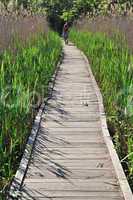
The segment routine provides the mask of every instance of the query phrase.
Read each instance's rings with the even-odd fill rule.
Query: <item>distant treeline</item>
[[[52,25],[58,29],[64,21],[69,20],[67,21],[72,21],[82,15],[87,15],[91,17],[101,15],[113,15],[117,14],[122,15],[127,15],[132,13],[133,11],[133,1],[131,0],[109,0],[111,1],[105,0],[16,0],[0,0],[1,4],[2,11],[4,5],[5,10],[9,12],[13,11],[12,10],[21,12],[21,11],[25,10],[29,11],[26,13],[29,13],[38,12],[47,14],[48,18],[52,24]]]

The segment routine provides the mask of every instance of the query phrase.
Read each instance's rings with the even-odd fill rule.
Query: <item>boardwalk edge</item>
[[[80,51],[82,56],[84,57],[85,61],[87,64],[87,70],[89,71],[90,77],[91,77],[95,92],[98,99],[99,110],[100,114],[100,118],[102,127],[102,131],[105,142],[107,145],[111,158],[116,174],[119,181],[120,186],[125,200],[133,200],[133,195],[126,177],[123,169],[116,151],[110,135],[109,132],[107,125],[106,115],[104,110],[103,99],[103,98],[97,83],[91,69],[90,64],[87,58],[83,52],[81,51]]]
[[[36,138],[38,134],[41,121],[43,112],[44,112],[45,108],[45,106],[47,102],[51,97],[53,90],[56,78],[61,64],[64,56],[62,51],[59,62],[57,64],[55,72],[51,79],[49,83],[48,90],[48,97],[45,98],[43,103],[42,103],[36,116],[33,124],[31,132],[26,145],[25,150],[23,155],[18,169],[13,180],[12,180],[7,197],[6,199],[10,200],[15,199],[19,199],[21,196],[21,189],[28,167],[32,153],[33,148],[35,143]]]

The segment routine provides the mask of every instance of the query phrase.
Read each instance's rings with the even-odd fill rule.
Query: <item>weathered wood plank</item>
[[[97,128],[99,127],[100,129],[100,122],[96,121],[97,122],[79,122],[81,123],[77,122],[55,122],[49,121],[48,123],[48,120],[46,124],[44,121],[44,125],[42,121],[42,126],[44,126],[46,128],[56,128],[54,129],[59,128],[76,128],[74,127],[79,128]]]
[[[96,190],[91,192],[89,191],[72,191],[71,190],[69,191],[62,190],[58,191],[54,190],[56,191],[46,191],[42,189],[41,188],[38,192],[37,188],[36,190],[32,190],[29,188],[25,188],[25,193],[28,193],[28,196],[36,197],[41,198],[41,197],[43,198],[47,197],[51,198],[56,197],[78,197],[76,196],[81,197],[88,197],[88,199],[92,199],[90,198],[94,197],[97,199],[95,200],[99,200],[99,196],[101,198],[106,198],[106,200],[108,200],[109,196],[110,198],[114,197],[113,198],[119,197],[123,200],[123,198],[122,194],[118,191],[119,192],[109,191],[102,191],[100,192]]]
[[[80,179],[84,180],[85,179],[89,179],[93,181],[93,179],[109,179],[113,177],[115,178],[114,173],[115,175],[115,171],[110,169],[104,169],[100,168],[98,169],[72,169],[70,173],[65,172],[65,176],[72,179]],[[41,178],[40,179],[44,178],[49,179],[53,179],[61,176],[61,174],[60,172],[53,169],[49,170],[48,170],[45,168],[42,172],[42,170],[38,168],[33,168],[31,165],[29,168],[29,172],[27,176],[28,180],[30,178],[37,179]]]
[[[41,124],[41,129],[42,127],[41,131],[42,129],[43,131],[43,127],[47,133],[47,131],[50,132],[54,132],[52,131],[61,132],[83,132],[81,131],[85,132],[89,132],[87,133],[91,132],[95,132],[96,130],[96,132],[102,129],[99,127],[84,127],[80,128],[79,126],[79,128],[75,127],[64,127],[66,128],[62,127],[58,127],[60,128],[56,127],[57,128],[54,127],[45,128],[45,125],[43,124]]]
[[[39,197],[41,198],[37,197],[30,197],[28,196],[26,197],[25,195],[25,200],[33,200],[33,199],[34,198],[34,200],[46,200],[50,200],[50,198],[53,200],[88,200],[88,197],[80,196],[81,197],[77,196],[70,197],[72,196],[68,197],[41,197],[43,198]],[[98,197],[98,200],[108,200],[106,199],[111,200],[123,200],[123,198],[121,197],[107,197],[109,198],[105,197]],[[89,197],[90,200],[97,200],[97,197]]]
[[[37,167],[43,170],[44,166],[49,167],[49,166],[57,169],[65,169],[69,171],[69,170],[74,169],[94,169],[92,168],[96,169],[100,168],[113,169],[113,166],[111,165],[111,161],[107,159],[87,160],[81,161],[83,160],[73,160],[75,161],[69,160],[52,160],[49,158],[45,160],[38,158],[39,159],[34,159],[34,163],[33,167]]]
[[[44,152],[55,153],[61,153],[65,155],[67,153],[71,154],[72,152],[72,154],[75,153],[75,154],[79,152],[84,154],[88,152],[89,153],[93,153],[91,154],[95,153],[94,154],[100,153],[104,154],[102,153],[107,153],[108,155],[108,149],[107,151],[106,145],[90,145],[92,146],[87,147],[89,146],[85,147],[86,146],[81,147],[77,146],[78,147],[58,147],[60,146],[53,148],[48,147],[44,146],[42,146],[39,148],[43,148]],[[38,144],[36,147],[35,145],[35,149],[38,148]],[[43,152],[41,152],[41,155],[43,155]]]
[[[102,180],[96,179],[92,181],[93,180],[84,180],[72,179],[66,180],[58,179],[52,180],[54,179],[28,179],[25,181],[26,187],[29,187],[30,185],[30,189],[34,190],[38,190],[38,188],[40,192],[40,190],[49,191],[63,191],[61,190],[70,191],[79,191],[83,192],[85,191],[90,192],[94,191],[105,192],[103,191],[109,192],[111,191],[116,192],[120,190],[119,185],[116,180]],[[60,187],[58,185],[59,183]]]

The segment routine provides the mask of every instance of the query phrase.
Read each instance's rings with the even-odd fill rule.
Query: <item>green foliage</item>
[[[128,174],[129,180],[132,187],[133,179],[133,137],[132,135],[133,125],[133,67],[132,60],[133,62],[133,57],[130,53],[124,42],[121,37],[118,36],[113,39],[109,39],[108,37],[101,33],[78,32],[77,30],[72,30],[70,34],[71,40],[86,54],[90,61],[92,68],[94,74],[101,89],[104,101],[110,132],[114,137],[114,141],[121,160],[122,158],[122,163],[126,171],[128,167]]]
[[[77,18],[81,15],[88,15],[91,17],[99,15],[105,15],[115,13],[113,12],[120,14],[124,14],[124,15],[131,11],[131,7],[133,10],[133,2],[130,0],[128,1],[122,0],[117,1],[99,0],[51,0],[5,0],[0,0],[5,6],[7,10],[7,8],[9,3],[12,2],[13,5],[16,5],[17,10],[21,7],[28,10],[36,12],[46,12],[49,20],[54,28],[57,30],[61,29],[62,25],[65,21],[72,21]]]
[[[14,52],[6,51],[1,55],[0,62],[0,127],[0,190],[4,189],[4,188],[9,182],[13,176],[17,168],[28,137],[36,111],[42,102],[44,97],[46,97],[47,93],[48,84],[55,70],[61,51],[61,42],[59,37],[53,32],[49,32],[48,35],[40,35],[33,39],[25,46],[17,43],[17,51],[14,56]]]
[[[86,15],[90,17],[94,17],[98,15],[110,15],[115,13],[124,15],[130,13],[131,8],[133,8],[133,4],[132,1],[117,1],[97,0],[61,0],[63,1],[57,0],[50,0],[52,1],[47,0],[43,0],[42,6],[46,8],[46,11],[49,19],[54,28],[57,30],[61,29],[62,25],[65,22],[63,21],[68,21],[72,22],[76,19],[80,17],[82,15]]]

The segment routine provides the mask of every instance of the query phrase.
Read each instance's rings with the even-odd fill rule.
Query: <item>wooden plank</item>
[[[80,196],[76,196],[70,197],[72,196],[64,197],[54,197],[56,196],[52,197],[45,197],[47,196],[39,197],[38,196],[36,197],[34,196],[32,197],[26,194],[25,194],[24,198],[26,199],[24,200],[34,200],[32,199],[37,200],[51,200],[49,199],[56,200],[88,200],[88,197],[86,196],[81,196],[79,197]],[[106,199],[111,200],[123,200],[123,198],[121,197],[107,197],[109,198],[105,197],[97,197],[99,198],[95,197],[89,197],[90,200],[108,200]]]
[[[106,159],[108,158],[108,154],[94,153],[88,153],[84,154],[80,153],[81,152],[74,154],[75,153],[66,154],[68,153],[64,154],[52,154],[44,152],[46,153],[42,154],[41,155],[41,159],[43,160],[48,158],[49,157],[53,160],[69,160],[67,159],[72,160],[78,160],[80,157],[80,161],[81,159],[84,163],[84,160],[90,160],[94,159],[92,160],[102,159]],[[34,160],[39,157],[38,154],[34,154]]]
[[[95,179],[111,179],[113,177],[115,178],[114,174],[115,174],[114,170],[108,169],[104,169],[101,168],[97,169],[77,169],[79,170],[73,169],[72,168],[71,173],[65,172],[64,171],[64,176],[65,176],[72,179],[83,179],[81,180],[88,179],[92,180]],[[31,178],[36,179],[40,179],[44,178],[49,179],[54,179],[60,177],[61,177],[61,172],[58,171],[53,169],[49,170],[46,168],[42,172],[42,170],[38,168],[33,168],[35,167],[31,166],[29,168],[29,173],[27,175],[27,180]]]
[[[91,136],[89,137],[93,136],[97,136],[102,135],[101,131],[72,131],[74,132],[70,131],[57,131],[55,128],[54,130],[49,132],[45,130],[43,130],[43,128],[42,127],[42,131],[44,131],[44,138],[46,134],[46,136],[50,134],[51,135],[56,135],[57,137],[60,136],[66,135],[69,136],[69,135],[76,136],[81,136],[79,135],[85,136],[89,136],[87,137]]]
[[[67,159],[69,160],[52,160],[49,158],[46,160],[45,160],[38,158],[39,159],[34,159],[34,167],[38,167],[43,170],[45,164],[48,168],[48,166],[53,167],[59,169],[57,168],[63,169],[63,168],[68,170],[68,171],[72,169],[94,169],[92,168],[96,169],[100,168],[113,169],[112,163],[111,163],[110,159],[100,159],[94,160],[92,159],[88,160],[84,160],[84,162],[80,162],[83,160],[77,159],[79,160],[74,160],[74,161]]]
[[[53,148],[52,148],[44,146],[42,147],[45,153],[46,152],[53,153],[53,154],[57,153],[61,153],[65,155],[65,154],[70,153],[68,154],[73,153],[71,154],[75,153],[75,154],[79,152],[84,154],[87,153],[93,153],[91,154],[95,153],[93,154],[102,153],[100,154],[104,153],[103,154],[108,152],[107,147],[106,149],[106,145],[92,145],[85,147],[86,146],[81,147],[77,146],[78,147],[58,147],[60,146]],[[39,148],[37,147],[39,146],[35,147],[35,148]],[[41,152],[42,154],[44,153],[42,152]]]
[[[79,122],[81,123],[77,122],[65,122],[67,121],[63,122],[55,122],[49,121],[48,123],[48,120],[46,124],[44,121],[44,125],[42,121],[42,126],[44,126],[46,128],[76,128],[74,127],[79,128],[101,128],[101,125],[100,127],[101,123],[99,121],[91,122]]]
[[[77,100],[76,99],[72,101],[66,100],[67,101],[63,100],[65,101],[61,100],[57,101],[56,99],[52,99],[49,103],[52,104],[53,103],[57,105],[64,106],[68,106],[66,105],[71,106],[76,106],[74,107],[79,106],[84,104],[82,103],[86,103],[87,102],[82,102],[82,98],[81,101]],[[93,106],[97,107],[97,102],[96,101],[94,102],[90,102],[88,101],[87,103],[89,108],[89,106]],[[50,104],[46,104],[48,105]]]
[[[92,192],[88,191],[70,191],[72,190],[68,191],[61,191],[63,190],[57,191],[48,191],[41,189],[39,191],[37,190],[32,190],[29,188],[25,188],[25,193],[26,193],[30,196],[39,198],[43,197],[41,198],[47,197],[51,198],[56,197],[71,197],[69,196],[74,197],[81,197],[83,196],[89,198],[87,199],[91,199],[93,197],[97,198],[97,200],[99,200],[99,196],[101,198],[106,198],[106,200],[108,200],[109,196],[111,198],[121,197],[121,200],[123,200],[122,194],[119,192],[109,191],[105,192],[107,191],[102,191],[100,192],[96,190]]]
[[[50,108],[55,109],[62,109],[66,111],[66,110],[71,111],[69,110],[77,111],[81,111],[79,110],[84,111],[88,110],[90,111],[94,111],[98,112],[99,111],[99,107],[98,109],[97,105],[91,106],[93,105],[89,105],[86,101],[85,104],[83,101],[82,103],[82,98],[80,102],[78,105],[72,105],[71,103],[68,105],[62,105],[52,102],[51,103],[47,105],[48,110],[50,110]]]
[[[66,141],[67,142],[63,142],[63,140],[61,144],[61,142],[54,142],[56,143],[48,141],[41,142],[46,139],[44,135],[42,138],[42,135],[41,137],[37,139],[36,144],[36,146],[40,144],[41,145],[42,143],[42,148],[50,148],[48,149],[53,148],[55,149],[59,147],[61,149],[65,147],[66,148],[73,148],[77,149],[77,147],[82,148],[87,148],[88,146],[93,149],[93,148],[97,148],[106,147],[105,143],[100,142],[100,143],[95,141],[93,142],[94,141],[88,142],[77,142],[73,143],[75,142],[71,143],[73,142],[70,143]]]
[[[52,131],[65,132],[63,131],[68,132],[83,132],[81,131],[85,132],[89,132],[87,133],[91,132],[95,132],[96,130],[96,132],[102,129],[99,128],[101,127],[84,127],[80,128],[74,127],[67,127],[63,128],[65,127],[59,128],[57,126],[55,130],[55,127],[47,128],[45,128],[45,125],[41,124],[41,130],[43,130],[43,129],[47,132],[54,132]]]
[[[66,134],[66,138],[64,134],[63,136],[65,137],[63,137],[60,135],[53,135],[53,136],[48,134],[44,136],[43,139],[45,140],[44,144],[49,144],[47,143],[56,144],[63,145],[61,144],[75,145],[76,143],[79,144],[83,144],[88,143],[86,144],[96,143],[103,144],[104,142],[103,138],[99,136],[93,135],[88,135],[88,138],[87,135],[84,136],[87,136],[83,138],[83,136],[75,138],[75,136],[73,136],[69,137],[70,135],[70,133],[68,137],[67,136]]]
[[[100,120],[100,119],[97,113],[93,113],[93,114],[88,112],[86,113],[87,112],[83,113],[76,113],[72,112],[68,114],[70,115],[64,115],[66,114],[59,113],[55,111],[53,112],[54,111],[49,112],[45,111],[45,115],[43,115],[43,120],[47,119],[45,120],[47,120],[49,116],[56,119],[57,118],[61,118],[59,119],[65,120],[65,118],[67,122],[67,120],[69,121],[78,119],[77,120],[78,123],[81,119],[83,121],[92,120],[90,119],[95,120]]]
[[[59,147],[61,148],[65,147],[70,148],[74,148],[81,147],[79,148],[90,146],[96,146],[101,147],[99,146],[106,145],[104,143],[100,142],[101,143],[97,142],[92,142],[94,141],[90,142],[81,142],[83,143],[79,142],[68,142],[66,141],[65,143],[65,141],[61,143],[62,142],[54,142],[56,143],[52,142],[49,141],[44,143],[43,142],[43,146],[47,148],[55,148]],[[40,141],[35,144],[37,145],[41,142]]]
[[[99,121],[99,117],[96,117],[98,118],[91,116],[93,117],[81,117],[83,118],[77,117],[70,117],[72,118],[65,116],[64,117],[61,115],[57,115],[47,114],[47,118],[44,118],[42,119],[45,123],[49,121],[52,122],[61,122],[59,123],[66,122],[79,122],[77,123],[84,122],[98,122]]]
[[[86,132],[85,133],[87,134],[85,134],[81,132],[80,131],[78,135],[76,132],[76,134],[71,132],[71,134],[65,133],[67,134],[61,134],[63,133],[59,134],[61,133],[54,131],[56,132],[50,133],[52,132],[45,134],[44,138],[45,136],[47,140],[48,139],[50,138],[53,139],[57,140],[55,139],[64,140],[78,141],[82,140],[80,141],[84,140],[88,141],[93,139],[95,140],[99,139],[97,140],[101,139],[102,134],[98,133],[100,132],[95,132],[90,134]]]
[[[83,191],[88,192],[97,191],[104,192],[104,191],[108,192],[112,191],[114,192],[118,192],[120,188],[119,189],[119,185],[116,180],[112,179],[108,180],[94,179],[93,181],[91,180],[71,179],[67,180],[57,179],[28,179],[25,181],[26,187],[29,187],[30,185],[30,189],[35,190],[37,190],[42,191],[40,190],[49,191],[64,191],[62,190],[69,191],[78,191],[85,192]],[[60,187],[58,186],[59,184],[60,186]]]

